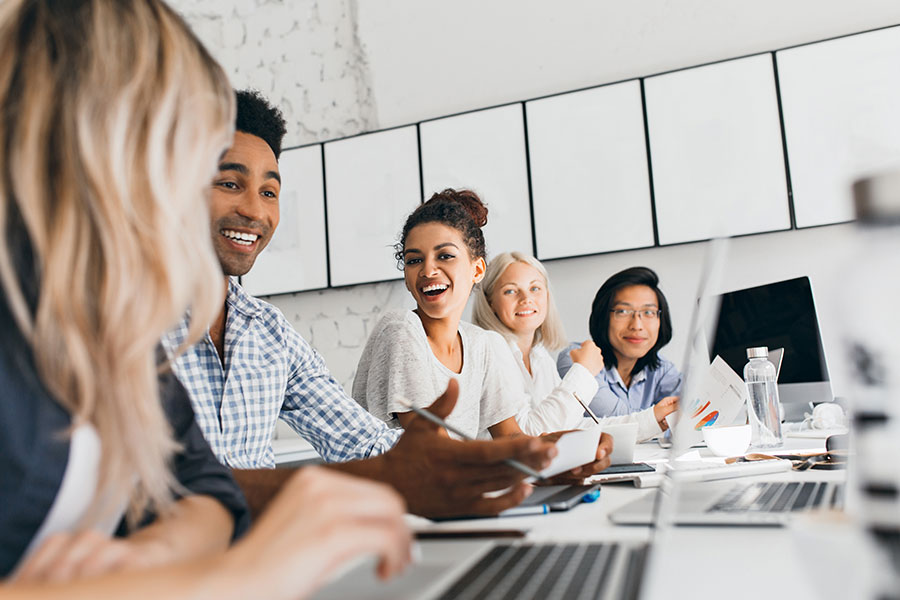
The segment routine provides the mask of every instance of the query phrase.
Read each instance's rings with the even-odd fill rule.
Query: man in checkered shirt
[[[510,457],[541,469],[557,451],[551,442],[525,437],[494,441],[462,442],[451,440],[429,422],[419,418],[403,431],[390,428],[352,400],[330,374],[320,355],[295,331],[277,308],[246,293],[234,278],[250,271],[256,257],[272,237],[279,220],[278,198],[281,181],[277,163],[286,126],[280,112],[255,92],[239,92],[235,141],[220,161],[210,197],[213,245],[223,269],[226,298],[223,310],[201,341],[175,358],[173,369],[190,394],[198,422],[218,459],[232,468],[253,509],[260,509],[290,475],[291,469],[275,469],[271,440],[278,417],[283,419],[316,448],[331,468],[391,484],[405,497],[410,511],[427,516],[495,513],[517,504],[530,492],[530,486],[521,482],[523,475],[501,463]],[[173,357],[188,335],[189,316],[162,340],[166,351]],[[441,417],[447,416],[455,404],[458,387],[452,384],[430,409]],[[509,488],[503,495],[485,499],[483,492]]]

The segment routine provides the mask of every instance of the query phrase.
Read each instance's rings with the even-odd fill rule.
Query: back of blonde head
[[[508,267],[515,262],[522,262],[536,269],[544,279],[548,297],[547,313],[542,324],[535,333],[534,345],[541,344],[551,351],[556,351],[565,346],[567,342],[559,313],[555,305],[547,271],[537,258],[524,253],[515,251],[500,253],[490,261],[483,279],[476,287],[473,311],[473,322],[482,328],[500,333],[510,340],[515,340],[516,336],[497,316],[491,307],[490,300],[499,279]]]
[[[222,307],[223,279],[211,246],[205,197],[219,154],[230,143],[234,100],[227,78],[178,16],[158,0],[3,0],[0,10],[0,222],[3,233],[23,227],[33,254],[37,287],[36,307],[23,291],[30,286],[13,265],[22,248],[11,247],[8,234],[0,248],[0,281],[9,306],[32,349],[42,381],[73,417],[73,426],[86,422],[95,425],[103,444],[101,486],[92,519],[128,498],[132,517],[146,507],[162,510],[169,506],[173,483],[168,464],[176,447],[159,401],[155,350],[162,332],[174,325],[190,305],[195,340]]]

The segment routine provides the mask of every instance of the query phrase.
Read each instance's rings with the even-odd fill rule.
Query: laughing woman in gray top
[[[364,349],[354,382],[353,397],[377,417],[403,427],[411,417],[409,404],[425,408],[437,392],[442,392],[450,378],[458,378],[460,385],[459,401],[447,421],[468,436],[484,438],[523,435],[515,418],[528,400],[505,340],[498,334],[461,321],[462,314],[474,286],[483,279],[486,270],[484,237],[481,228],[487,223],[487,208],[473,191],[448,189],[433,196],[410,215],[405,224],[396,251],[396,257],[404,272],[405,283],[417,304],[416,310],[389,313],[379,322]],[[596,461],[571,471],[575,477],[585,476],[608,467],[611,439],[605,435],[597,448]]]
[[[396,254],[398,265],[403,267],[406,286],[417,303],[416,310],[391,312],[383,317],[366,344],[353,385],[353,397],[376,416],[396,426],[403,426],[410,413],[403,399],[418,407],[428,406],[436,395],[442,393],[451,377],[459,379],[460,391],[458,403],[447,421],[471,437],[496,437],[519,432],[514,419],[524,399],[521,383],[507,377],[515,369],[501,336],[464,322],[461,318],[473,286],[483,278],[485,270],[485,246],[481,227],[486,223],[487,209],[473,192],[447,190],[432,197],[408,218]]]

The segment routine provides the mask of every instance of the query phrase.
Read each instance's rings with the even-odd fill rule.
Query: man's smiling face
[[[279,222],[279,210],[280,178],[277,161],[271,148],[262,138],[239,131],[235,134],[234,143],[221,159],[210,197],[210,210],[213,244],[224,273],[229,276],[244,275],[251,269],[258,255],[269,242]]]

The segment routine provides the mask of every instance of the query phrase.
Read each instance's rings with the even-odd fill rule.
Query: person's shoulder
[[[461,323],[460,329],[466,337],[469,345],[469,351],[475,356],[483,356],[487,364],[499,362],[505,365],[507,360],[511,366],[515,358],[513,350],[508,341],[503,335],[495,331],[483,329],[475,325],[467,323],[465,326]]]
[[[284,324],[288,323],[287,319],[279,308],[272,304],[260,298],[253,296],[248,292],[239,284],[232,280],[229,284],[229,289],[227,299],[229,307],[240,312],[248,317],[261,319],[264,323],[275,323]]]
[[[542,344],[537,344],[532,347],[531,354],[531,358],[533,362],[535,359],[544,361],[555,362],[553,354]]]
[[[492,346],[497,346],[501,345],[504,347],[509,346],[506,340],[499,332],[484,329],[479,326],[469,322],[464,321],[460,321],[459,326],[460,331],[466,335],[472,343],[475,343]]]
[[[427,338],[423,327],[417,315],[409,310],[391,310],[384,313],[375,325],[366,342],[360,362],[371,360],[372,355],[382,356],[415,353],[421,352],[423,347],[427,345]]]
[[[567,356],[570,351],[581,347],[581,343],[576,341],[567,343],[557,354],[558,357]],[[542,349],[544,347],[541,345]]]
[[[409,310],[394,309],[385,312],[375,325],[372,334],[374,336],[378,335],[406,333],[409,334],[415,333],[422,329],[421,322],[413,311]]]
[[[294,327],[278,307],[262,299],[252,296],[240,286],[232,281],[229,287],[228,300],[230,308],[237,310],[247,318],[251,328],[256,331],[258,340],[262,340],[266,344],[283,347],[289,354],[307,355],[311,350],[311,346]]]
[[[658,354],[659,365],[658,369],[665,371],[675,368],[675,366],[673,362],[667,359],[662,355]]]
[[[658,372],[660,375],[664,375],[670,372],[679,373],[679,372],[674,363],[660,354],[657,355],[658,361],[658,366],[654,370]]]

